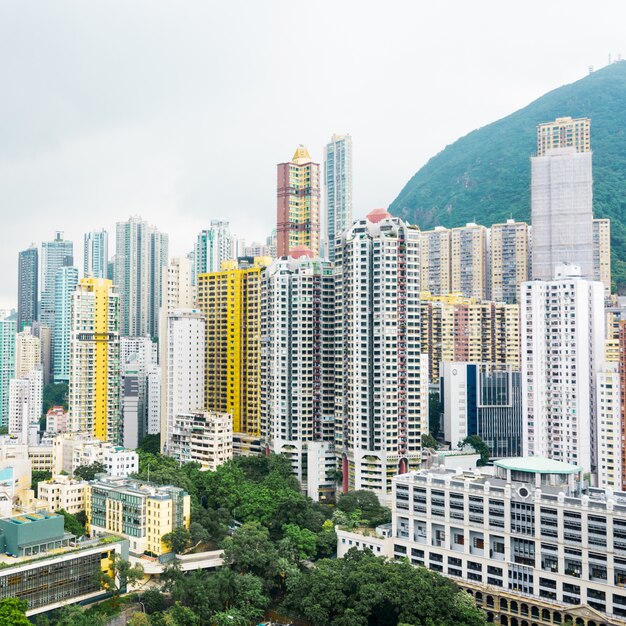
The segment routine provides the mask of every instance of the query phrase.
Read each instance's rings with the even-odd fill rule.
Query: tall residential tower
[[[38,319],[38,294],[39,260],[38,249],[34,243],[31,247],[19,253],[18,262],[18,293],[17,328],[18,332],[22,331],[24,327],[29,326]]]
[[[72,430],[90,434],[101,440],[117,444],[120,440],[120,346],[119,319],[119,297],[111,281],[107,279],[82,278],[73,294],[72,313],[71,351],[69,389],[69,411]]]
[[[84,246],[83,269],[85,277],[103,278],[107,278],[108,264],[108,234],[106,230],[86,232],[84,238]]]
[[[326,206],[326,227],[325,238],[327,249],[327,257],[334,262],[336,238],[352,223],[352,140],[350,135],[338,135],[334,134],[325,149],[324,175]]]
[[[277,169],[277,256],[287,256],[290,250],[298,246],[303,246],[311,250],[316,257],[320,252],[320,165],[313,162],[308,151],[304,146],[299,145],[290,162],[278,164]]]
[[[531,158],[532,278],[551,281],[557,264],[569,264],[580,266],[582,278],[594,280],[592,192],[592,156],[589,140],[590,119],[557,118],[555,122],[538,125],[538,137],[537,156]]]

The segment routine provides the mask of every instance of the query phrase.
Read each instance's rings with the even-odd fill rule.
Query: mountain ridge
[[[469,133],[449,145],[433,157],[413,175],[389,207],[390,212],[426,230],[438,225],[454,227],[473,221],[489,226],[512,217],[519,221],[530,221],[530,157],[536,153],[536,124],[567,116],[591,118],[591,146],[593,153],[594,195],[594,217],[611,219],[612,280],[620,292],[626,292],[626,61],[618,61],[575,82],[556,88],[509,115]]]

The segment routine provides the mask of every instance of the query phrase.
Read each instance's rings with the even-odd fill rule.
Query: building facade
[[[243,437],[259,438],[261,434],[261,297],[262,269],[271,263],[271,259],[257,258],[227,263],[221,272],[198,275],[198,299],[199,307],[206,317],[206,391],[205,410],[232,414],[234,438]]]
[[[611,231],[609,219],[593,219],[593,262],[594,272],[593,279],[602,282],[605,288],[605,295],[609,296],[611,292],[611,245],[610,241]]]
[[[422,231],[421,236],[420,252],[421,274],[421,289],[437,296],[445,296],[450,293],[451,277],[451,243],[450,230],[440,226],[431,231]]]
[[[103,478],[90,482],[86,494],[86,508],[88,529],[92,537],[113,532],[129,540],[131,554],[137,555],[146,554],[159,557],[171,551],[168,545],[164,543],[163,536],[179,528],[188,528],[190,519],[190,496],[182,489],[171,486],[157,486],[147,482],[124,478]]]
[[[224,413],[206,412],[196,412],[175,415],[171,442],[170,455],[181,463],[196,462],[200,464],[202,470],[216,471],[218,467],[233,458],[233,441],[232,416]]]
[[[463,296],[481,299],[489,299],[489,280],[488,265],[489,261],[488,246],[488,230],[483,226],[468,222],[464,227],[453,228],[450,232],[450,259],[451,263],[450,278],[451,292],[463,294]]]
[[[503,302],[515,305],[519,300],[521,284],[530,279],[530,254],[529,229],[526,223],[510,219],[505,223],[492,225],[490,229],[490,243],[491,299],[496,302]]]
[[[109,260],[108,249],[108,232],[102,228],[102,230],[85,233],[84,238],[83,271],[84,277],[103,278],[108,278],[108,264]]]
[[[497,458],[522,455],[522,417],[521,372],[513,370],[512,366],[481,363],[451,362],[443,362],[440,389],[440,396],[442,403],[445,440],[450,443],[453,448],[468,436],[477,435],[487,444],[491,457]]]
[[[554,123],[542,124],[538,126],[537,156],[531,158],[531,211],[532,233],[532,277],[543,280],[552,280],[555,268],[558,264],[573,264],[581,267],[581,276],[586,279],[594,279],[593,248],[592,176],[592,155],[589,142],[589,119],[558,118]]]
[[[170,453],[176,415],[204,410],[206,377],[205,372],[206,319],[199,309],[179,309],[167,318],[168,328],[167,333],[168,341],[165,368],[166,400],[165,421],[161,429],[162,445],[166,453]]]
[[[392,546],[394,558],[409,558],[413,564],[425,566],[452,578],[463,588],[468,589],[487,613],[487,620],[500,623],[574,624],[616,625],[625,623],[626,609],[626,494],[583,487],[582,467],[538,457],[496,460],[494,470],[472,471],[429,470],[396,477],[394,481]]]
[[[72,302],[73,294],[78,284],[78,267],[61,267],[57,272],[55,284],[55,301],[53,347],[53,379],[55,383],[68,383],[70,366],[70,347],[72,316]]]
[[[209,229],[202,230],[198,235],[194,250],[194,263],[193,284],[197,286],[197,278],[198,274],[221,271],[223,261],[235,259],[237,254],[237,247],[236,238],[230,231],[229,222],[224,220],[211,220],[211,224]]]
[[[300,145],[296,150],[290,162],[278,164],[277,169],[277,256],[287,256],[290,250],[297,246],[303,246],[310,249],[316,257],[320,255],[320,165],[313,162],[308,151],[304,146]]]
[[[15,367],[15,348],[16,322],[11,320],[0,320],[0,426],[8,426],[9,412],[10,380],[14,377]]]
[[[431,384],[439,384],[441,362],[445,361],[480,362],[520,367],[520,314],[519,305],[472,299],[453,294],[439,297],[422,292],[420,304],[420,327],[422,352],[428,356],[429,380]]]
[[[350,135],[338,135],[334,134],[325,148],[324,174],[326,205],[326,227],[325,238],[327,249],[326,258],[334,262],[334,249],[336,240],[347,227],[352,224],[352,140]]]
[[[580,267],[563,265],[557,267],[554,281],[535,280],[522,284],[521,318],[522,380],[523,414],[528,417],[524,422],[524,456],[544,456],[560,461],[581,465],[587,473],[596,469],[595,412],[595,393],[596,377],[604,359],[605,326],[603,305],[604,291],[602,283],[580,278]]]
[[[69,385],[69,412],[72,431],[92,434],[103,441],[118,443],[120,439],[120,362],[119,297],[110,279],[82,278],[73,295],[72,308],[71,363]]]
[[[333,263],[312,256],[311,251],[295,248],[290,254],[275,261],[262,273],[262,296],[261,355],[263,388],[261,416],[263,433],[272,452],[286,456],[291,462],[294,473],[305,490],[309,482],[307,474],[317,472],[318,465],[309,461],[309,442],[334,442],[335,345],[335,288]],[[320,490],[331,493],[334,489],[334,480],[324,479],[315,492],[307,494],[316,501],[320,498]],[[333,463],[335,455],[333,446],[326,446]]]
[[[33,446],[38,444],[38,437],[39,423],[42,413],[43,387],[43,374],[42,367],[37,367],[19,378],[15,378],[10,381],[9,398],[9,412],[8,433],[17,436],[19,442]]]
[[[88,484],[86,481],[76,480],[68,476],[62,475],[58,475],[49,480],[43,481],[38,483],[38,499],[47,511],[56,512],[62,509],[72,514],[75,514],[85,510],[85,495]]]
[[[384,501],[390,492],[392,476],[420,463],[422,436],[428,429],[427,360],[421,353],[419,316],[420,272],[420,236],[418,228],[409,226],[383,209],[377,209],[345,231],[336,250],[336,328],[339,348],[336,352],[336,444],[342,472],[342,489],[371,489]]]
[[[18,331],[22,331],[26,326],[31,326],[33,322],[38,321],[39,273],[39,258],[38,249],[34,243],[29,248],[18,253],[18,290],[17,327]]]
[[[138,216],[133,216],[126,222],[118,222],[116,226],[116,252],[115,256],[114,281],[120,295],[120,331],[123,336],[158,336],[158,318],[161,301],[163,268],[168,264],[168,236],[147,223]]]
[[[597,477],[597,487],[621,491],[623,487],[622,476],[622,430],[620,404],[621,399],[620,380],[617,363],[605,363],[597,376],[595,392],[596,418],[596,439]]]
[[[15,377],[19,378],[42,364],[41,345],[41,340],[33,335],[29,326],[26,326],[22,332],[18,332],[15,337]]]

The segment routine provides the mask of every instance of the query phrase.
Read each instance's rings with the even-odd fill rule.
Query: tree
[[[67,403],[68,385],[64,383],[51,383],[43,387],[42,411],[43,415],[46,415],[49,409],[53,406],[62,406],[66,411],[68,407]]]
[[[231,567],[234,571],[242,574],[251,573],[265,581],[266,586],[269,590],[276,582],[278,554],[275,546],[270,538],[268,529],[258,523],[248,522],[236,531],[232,537],[227,537],[223,542],[224,554],[224,563]]]
[[[422,448],[429,448],[435,450],[437,450],[439,446],[435,438],[430,434],[424,434],[422,437]]]
[[[128,622],[127,621],[128,626],[150,626],[150,620],[147,614],[140,612],[134,612],[131,616]]]
[[[150,614],[162,611],[165,607],[165,596],[157,589],[149,589],[142,593],[139,599],[143,603],[146,613]]]
[[[160,434],[160,433],[147,435],[143,438],[139,445],[137,449],[151,454],[156,454],[160,453]]]
[[[125,592],[128,586],[133,584],[142,579],[144,573],[143,568],[140,564],[133,565],[128,561],[121,557],[119,553],[115,552],[111,561],[110,570],[100,571],[100,585],[107,591],[112,594],[114,607],[117,607],[120,595]]]
[[[0,426],[0,435],[5,435],[9,434],[8,427],[8,426],[4,425],[6,426]]]
[[[27,602],[19,599],[10,597],[0,600],[0,626],[31,626],[30,622],[26,616]]]
[[[489,462],[490,456],[490,451],[487,445],[479,435],[470,435],[458,444],[460,448],[466,445],[470,446],[481,456],[477,464],[479,466],[485,466]]]
[[[168,533],[163,536],[163,542],[170,546],[171,550],[177,554],[182,554],[189,547],[191,540],[190,532],[185,527],[180,527],[171,532]]]
[[[39,482],[43,482],[52,478],[52,475],[50,471],[34,470],[36,471],[32,471],[31,478],[31,485],[35,493],[35,497],[38,498],[38,486]]]
[[[55,626],[104,626],[106,619],[104,615],[98,614],[92,612],[88,614],[78,605],[71,605],[60,609],[56,622],[54,622]]]
[[[74,476],[83,480],[88,481],[94,480],[96,474],[101,473],[106,473],[107,471],[106,467],[100,462],[96,461],[94,463],[77,467],[74,472]]]
[[[205,542],[209,541],[209,533],[200,523],[196,522],[191,522],[189,527],[189,531],[190,539],[192,545],[197,545],[198,543]]]
[[[196,626],[200,623],[197,615],[189,608],[184,606],[177,601],[164,615],[164,623],[168,626]]]
[[[391,561],[375,556],[370,552],[351,549],[344,559],[326,559],[318,561],[314,567],[301,571],[287,581],[287,594],[284,601],[285,608],[307,620],[314,626],[366,626],[371,623],[380,626],[395,626],[401,622],[409,624],[428,624],[432,626],[485,626],[485,617],[469,596],[448,579],[426,568],[415,568],[407,561]]]
[[[294,524],[286,524],[283,526],[284,536],[284,540],[289,551],[292,551],[295,555],[296,559],[302,560],[311,558],[317,553],[317,539],[315,533],[305,528],[304,529]]]
[[[341,511],[350,514],[358,510],[360,511],[360,518],[362,523],[375,526],[391,521],[391,514],[389,509],[381,505],[376,495],[372,492],[368,490],[355,490],[341,495],[337,503],[337,508]]]
[[[439,435],[441,428],[441,414],[443,407],[440,399],[440,395],[438,391],[431,391],[429,394],[429,434],[435,438]]]
[[[330,557],[335,554],[337,547],[337,536],[334,524],[331,520],[326,520],[323,524],[320,532],[317,536],[317,557],[320,558]]]
[[[63,509],[61,509],[57,512],[64,517],[64,530],[67,532],[79,537],[86,535],[87,533],[86,529],[83,524],[80,523],[76,516],[73,515]]]

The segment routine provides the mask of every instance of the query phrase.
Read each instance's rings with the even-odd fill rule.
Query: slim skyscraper
[[[316,500],[330,491],[334,491],[334,482],[326,478],[336,467],[334,443],[335,343],[334,270],[330,261],[313,258],[309,250],[292,250],[289,258],[276,259],[262,274],[262,326],[261,330],[262,396],[262,430],[272,451],[285,456],[290,460],[293,470],[310,497]],[[326,462],[318,463],[323,453]],[[322,481],[316,477],[321,473]]]
[[[83,269],[85,277],[103,278],[107,278],[108,264],[108,234],[106,230],[86,232],[84,238],[84,256],[83,261],[84,265]]]
[[[531,157],[531,209],[532,231],[532,278],[544,280],[552,280],[556,266],[560,264],[580,265],[582,278],[594,280],[592,190],[592,154],[589,141],[590,120],[586,118],[575,120],[571,118],[558,118],[555,122],[538,125],[537,157]]]
[[[53,340],[53,378],[55,383],[68,383],[70,370],[70,347],[72,312],[72,299],[79,280],[79,272],[77,267],[63,267],[58,269],[55,285],[55,305],[54,326],[55,330]]]
[[[119,319],[119,298],[110,280],[95,278],[82,278],[73,294],[71,342],[71,362],[69,385],[69,410],[71,430],[88,433],[102,440],[117,444],[120,440],[120,346]]]
[[[137,216],[133,216],[126,222],[118,222],[116,228],[115,284],[119,290],[120,306],[120,328],[122,336],[158,336],[158,315],[161,302],[161,285],[163,269],[168,263],[168,236],[160,232]]]
[[[236,258],[237,252],[236,238],[231,234],[228,221],[220,220],[212,220],[209,229],[202,230],[198,235],[194,250],[194,284],[197,284],[197,278],[198,274],[220,271],[222,262],[228,260],[232,260]]]
[[[9,396],[10,380],[14,377],[15,365],[15,349],[16,321],[0,320],[0,426],[7,426],[9,418]]]
[[[42,243],[41,274],[42,278],[41,285],[41,304],[39,320],[43,325],[49,328],[50,334],[50,370],[44,373],[44,380],[47,381],[53,377],[54,357],[54,335],[56,284],[57,271],[61,268],[73,265],[73,243],[63,239],[63,232],[57,231],[53,241]]]
[[[421,438],[428,430],[428,372],[427,355],[421,355],[420,336],[420,231],[378,208],[345,230],[336,249],[336,329],[341,347],[336,350],[336,448],[341,460],[344,489],[371,489],[384,500],[391,495],[391,477],[421,463]]]
[[[18,293],[17,328],[19,332],[26,326],[31,326],[38,318],[38,298],[39,258],[38,249],[34,243],[31,247],[19,253],[18,262]]]
[[[602,282],[581,279],[579,266],[556,266],[554,279],[549,281],[535,280],[523,283],[521,290],[521,327],[523,426],[523,456],[544,456],[560,461],[581,465],[585,472],[595,471],[596,461],[595,420],[595,393],[596,377],[602,366],[605,340],[604,293]]]
[[[326,229],[325,236],[329,260],[334,261],[336,239],[352,222],[352,140],[350,135],[333,135],[326,147],[324,168],[325,176],[326,210]]]
[[[303,246],[311,250],[315,256],[319,256],[320,250],[320,165],[313,162],[308,151],[304,146],[299,145],[290,162],[278,164],[277,169],[277,256],[287,256],[290,250],[298,246]]]

